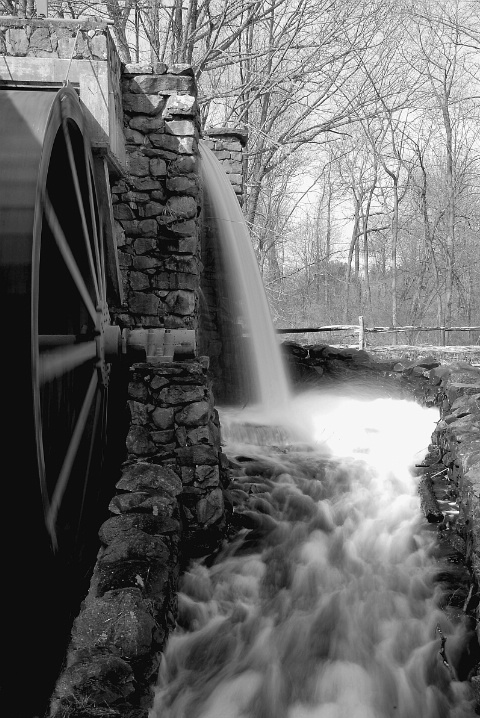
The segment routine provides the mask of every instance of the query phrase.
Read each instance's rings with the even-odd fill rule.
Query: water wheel
[[[84,115],[76,92],[69,86],[56,91],[36,89],[0,89],[0,305],[6,325],[1,360],[4,414],[0,436],[3,459],[2,506],[11,519],[1,522],[6,585],[2,617],[7,628],[3,654],[9,667],[1,678],[0,703],[9,715],[34,716],[45,705],[60,667],[73,615],[78,607],[79,582],[84,581],[91,565],[96,529],[95,518],[102,490],[102,468],[107,442],[107,412],[111,362],[120,350],[121,337],[119,328],[110,324],[102,208],[97,201],[95,172]]]

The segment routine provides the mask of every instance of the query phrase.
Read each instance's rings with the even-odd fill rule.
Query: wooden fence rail
[[[436,326],[432,327],[416,326],[412,325],[408,326],[384,327],[380,326],[366,327],[363,316],[359,316],[359,325],[328,325],[317,327],[291,328],[284,328],[276,329],[277,334],[291,334],[341,331],[350,331],[359,332],[358,344],[360,349],[365,349],[366,345],[366,333],[392,333],[394,334],[415,331],[437,331],[441,332],[441,344],[445,347],[446,333],[454,331],[461,332],[480,331],[480,326],[464,326],[460,327],[452,326]]]

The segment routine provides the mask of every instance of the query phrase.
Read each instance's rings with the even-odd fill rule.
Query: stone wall
[[[94,718],[101,704],[105,715],[135,718],[146,718],[152,699],[152,686],[156,680],[161,653],[170,631],[175,625],[177,605],[176,594],[180,555],[183,561],[213,550],[219,545],[225,524],[223,489],[227,482],[226,460],[220,449],[219,425],[207,374],[208,361],[204,358],[194,362],[178,362],[160,365],[140,364],[132,366],[128,402],[131,420],[126,443],[128,453],[116,494],[108,505],[112,516],[100,528],[101,547],[88,595],[75,622],[66,667],[57,684],[50,715],[59,718]]]
[[[127,159],[127,176],[112,187],[113,205],[120,265],[124,283],[125,305],[117,311],[117,319],[127,327],[155,327],[196,329],[199,299],[200,274],[201,270],[198,216],[200,210],[198,168],[198,125],[195,83],[191,67],[183,65],[168,66],[158,62],[155,66],[126,66],[123,77],[123,102]]]
[[[433,435],[429,455],[430,462],[436,462],[430,468],[433,475],[427,486],[430,496],[430,506],[435,507],[431,520],[439,523],[440,536],[448,530],[454,535],[449,541],[455,548],[458,558],[453,558],[457,563],[465,561],[470,571],[470,585],[454,587],[462,600],[459,608],[476,623],[476,635],[480,639],[480,370],[468,363],[461,361],[443,365],[431,357],[396,363],[394,368],[397,373],[410,380],[417,398],[420,402],[439,405],[441,418]],[[449,501],[457,501],[459,512],[457,520],[450,518],[447,524],[435,503],[439,495],[445,495],[446,490]],[[473,665],[470,679],[478,710],[480,706],[480,665]]]
[[[248,135],[246,130],[240,128],[216,127],[205,129],[205,140],[208,147],[213,151],[220,162],[230,181],[241,206],[243,206],[245,199],[245,169],[246,157],[244,151],[247,143]]]
[[[86,20],[31,19],[0,17],[0,54],[11,56],[24,57],[71,59],[93,59],[106,60],[109,37],[106,23],[96,19]]]

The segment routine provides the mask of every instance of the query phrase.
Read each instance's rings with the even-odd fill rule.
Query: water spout
[[[277,338],[275,333],[265,292],[247,226],[236,196],[226,175],[218,161],[202,140],[200,145],[201,170],[203,186],[208,196],[210,211],[207,219],[209,223],[214,223],[223,259],[228,275],[228,282],[234,294],[236,306],[241,308],[242,316],[238,318],[244,326],[244,333],[249,336],[249,376],[253,390],[253,395],[261,410],[268,412],[286,409],[290,399],[290,391]]]

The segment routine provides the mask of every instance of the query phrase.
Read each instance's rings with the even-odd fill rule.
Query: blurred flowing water
[[[421,515],[414,466],[423,457],[437,418],[437,411],[398,399],[315,392],[293,400],[283,418],[224,411],[221,415],[226,451],[232,463],[233,483],[230,491],[234,507],[232,521],[238,527],[215,560],[194,563],[181,579],[178,627],[169,642],[161,665],[152,718],[466,718],[475,715],[465,664],[469,635],[460,614],[442,609],[442,586],[434,580],[439,568],[435,553],[435,538]]]
[[[247,371],[250,388],[254,401],[265,407],[287,409],[290,397],[290,389],[283,363],[278,340],[272,322],[268,303],[246,222],[234,191],[219,162],[202,140],[199,145],[201,163],[202,183],[208,194],[211,214],[207,219],[214,229],[226,268],[229,286],[238,316],[238,322],[243,325],[245,339],[248,343],[248,351],[245,359],[249,365]]]

